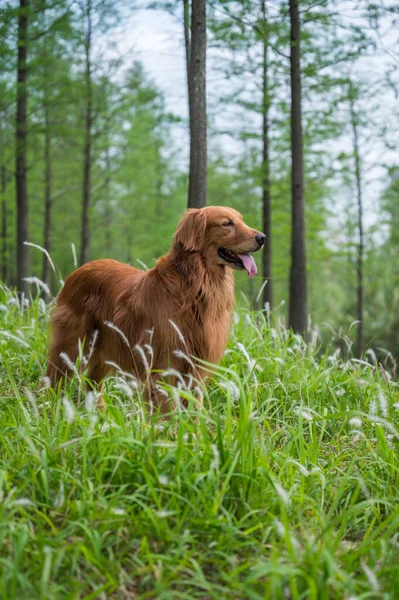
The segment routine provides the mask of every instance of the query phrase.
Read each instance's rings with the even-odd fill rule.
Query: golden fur
[[[176,369],[185,377],[203,378],[206,374],[206,368],[182,357],[179,351],[190,357],[195,357],[216,365],[222,358],[228,338],[234,301],[234,278],[230,265],[219,256],[218,249],[223,246],[234,252],[248,253],[260,249],[259,232],[248,227],[236,210],[220,207],[187,210],[176,231],[171,251],[159,259],[155,267],[146,272],[113,260],[97,260],[86,264],[69,275],[58,297],[52,321],[52,336],[47,374],[53,387],[72,373],[62,352],[74,363],[78,358],[79,343],[85,340],[85,355],[89,355],[93,345],[87,366],[88,378],[97,386],[111,370],[110,361],[147,384],[147,397],[163,412],[170,412],[169,402],[156,389],[155,383],[166,369]],[[152,373],[150,381],[140,348],[145,352]]]

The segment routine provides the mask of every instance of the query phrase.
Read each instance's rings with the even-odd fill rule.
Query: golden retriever
[[[93,386],[99,385],[107,374],[118,368],[133,375],[145,384],[147,400],[164,414],[171,410],[170,402],[158,384],[162,378],[177,380],[203,379],[207,371],[206,366],[194,360],[198,358],[209,363],[218,364],[224,353],[229,333],[234,300],[234,280],[232,270],[246,270],[251,277],[256,275],[256,265],[251,253],[261,249],[266,235],[247,226],[238,212],[231,208],[211,206],[205,208],[187,210],[178,226],[170,252],[158,260],[155,267],[146,272],[110,259],[98,260],[87,263],[69,275],[57,299],[52,321],[52,336],[47,374],[53,388],[73,374],[72,363],[76,362],[83,342],[85,356],[81,357]]]

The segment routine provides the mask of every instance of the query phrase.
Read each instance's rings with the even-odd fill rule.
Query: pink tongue
[[[243,263],[245,268],[247,271],[249,276],[252,277],[256,275],[257,273],[257,269],[256,264],[252,256],[253,255],[243,254],[238,254],[239,257]]]

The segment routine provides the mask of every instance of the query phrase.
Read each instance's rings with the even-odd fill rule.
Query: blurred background
[[[31,246],[17,256],[17,238],[47,249],[62,279],[84,261],[107,257],[151,268],[159,256],[168,251],[176,225],[187,204],[189,157],[189,132],[185,30],[190,13],[189,1],[135,3],[131,0],[0,0],[0,152],[1,194],[0,277],[5,284],[19,287],[16,263],[23,261],[30,277],[41,279],[56,294],[60,280],[41,251]],[[399,352],[399,132],[399,8],[395,1],[302,0],[298,3],[301,31],[302,117],[304,153],[308,303],[310,317],[328,340],[332,330],[356,337],[360,283],[362,293],[364,348],[382,354]],[[232,206],[242,212],[248,224],[262,230],[265,195],[265,141],[268,144],[268,200],[270,204],[272,305],[276,318],[287,319],[291,253],[290,16],[288,0],[208,0],[207,5],[207,75],[208,169],[207,203]],[[251,308],[263,308],[262,256],[257,253],[258,276],[250,280],[245,272],[236,274],[238,302]]]

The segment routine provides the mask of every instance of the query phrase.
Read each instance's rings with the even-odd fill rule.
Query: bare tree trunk
[[[289,0],[291,28],[291,51],[290,55],[291,69],[291,131],[292,165],[291,181],[292,189],[292,230],[291,253],[290,289],[289,308],[289,326],[297,333],[306,334],[308,327],[307,291],[306,256],[306,238],[304,184],[303,165],[303,149],[301,103],[300,33],[300,25],[298,5],[298,0]]]
[[[357,260],[356,268],[357,276],[357,317],[358,323],[356,352],[359,359],[364,351],[364,299],[363,276],[364,240],[363,225],[363,213],[362,186],[361,165],[359,148],[358,127],[358,121],[355,109],[353,87],[350,82],[349,95],[351,123],[353,138],[353,147],[355,167],[355,173],[357,197],[358,215],[358,233],[359,237],[358,241]]]
[[[17,210],[17,289],[27,295],[29,291],[29,284],[23,279],[29,276],[29,247],[23,244],[29,239],[29,227],[27,179],[27,86],[28,70],[27,66],[28,44],[28,13],[31,5],[29,0],[20,0],[18,20],[18,45],[17,68],[17,99],[16,122],[16,188]]]
[[[85,62],[86,66],[85,70],[86,90],[86,108],[85,131],[84,160],[83,188],[82,201],[82,212],[80,262],[81,265],[88,261],[89,249],[89,215],[91,184],[92,138],[92,122],[93,118],[92,111],[92,89],[91,66],[91,51],[92,29],[92,5],[91,0],[87,0],[86,7],[87,11],[86,15],[87,21],[87,27],[85,45]]]
[[[104,226],[105,228],[105,248],[107,256],[111,256],[112,242],[112,212],[110,203],[111,199],[111,161],[109,145],[109,140],[107,140],[107,144],[105,161],[106,165],[105,193],[106,197],[105,220]]]
[[[206,0],[194,0],[192,4],[190,57],[188,93],[189,97],[190,129],[190,158],[188,208],[200,208],[206,206],[207,178],[207,130],[206,107]]]
[[[184,30],[185,49],[186,65],[187,84],[189,85],[189,81],[190,75],[189,77],[190,67],[190,11],[189,0],[183,0]]]
[[[1,189],[2,199],[1,203],[2,209],[2,231],[1,235],[2,239],[2,271],[1,269],[2,277],[2,281],[7,284],[8,272],[8,263],[7,233],[7,202],[6,198],[7,182],[7,175],[4,163],[1,168]]]
[[[272,262],[271,223],[271,203],[270,180],[269,132],[269,102],[268,79],[268,40],[266,36],[266,29],[267,25],[265,0],[262,0],[262,13],[264,34],[263,45],[263,79],[262,83],[263,91],[263,103],[262,107],[263,119],[262,137],[263,143],[263,196],[262,200],[263,208],[263,231],[266,235],[266,239],[263,251],[263,277],[267,282],[263,292],[263,304],[268,304],[272,310],[273,301]]]
[[[45,185],[45,204],[44,227],[44,247],[49,254],[51,250],[51,223],[52,201],[52,177],[51,154],[51,141],[50,126],[49,109],[47,97],[45,97],[44,102],[45,139],[44,152],[44,157],[45,169],[44,173]],[[42,281],[50,288],[50,264],[45,253],[43,256]],[[47,91],[45,91],[45,95],[47,95]],[[45,298],[48,295],[44,294]]]

